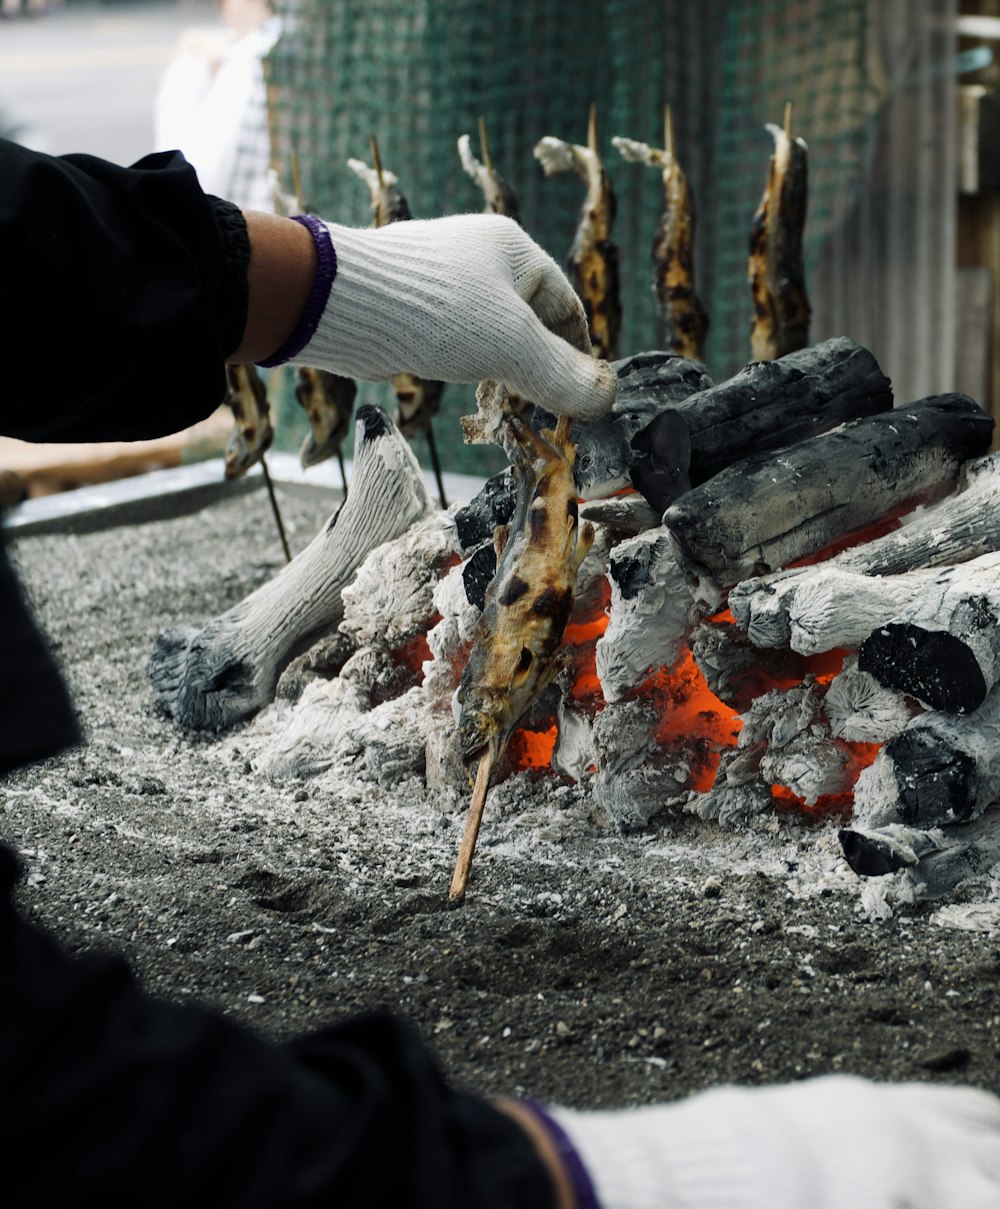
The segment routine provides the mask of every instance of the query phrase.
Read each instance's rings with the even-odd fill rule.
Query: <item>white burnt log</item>
[[[580,505],[580,521],[587,521],[605,528],[619,539],[634,536],[660,525],[660,513],[653,509],[641,494],[633,493],[589,502]]]
[[[448,564],[459,557],[459,545],[453,514],[446,512],[430,516],[411,527],[401,537],[382,543],[371,552],[359,567],[353,580],[342,592],[344,615],[339,628],[359,645],[373,646],[385,650],[397,650],[428,630],[436,611],[433,601],[434,592]]]
[[[609,705],[595,716],[592,732],[597,771],[594,781],[594,796],[617,829],[625,833],[642,830],[663,810],[687,801],[691,767],[683,754],[659,743],[655,737],[659,716],[653,703],[645,699]]]
[[[703,819],[717,822],[721,827],[729,829],[745,826],[755,818],[770,811],[773,804],[771,788],[761,777],[759,769],[763,749],[729,749],[722,752],[712,788],[705,793],[695,794],[686,806],[686,811]]]
[[[1000,678],[1000,553],[994,552],[960,565],[939,570],[915,600],[873,631],[860,646],[859,666],[887,686],[917,699],[932,709],[961,714],[977,709]]]
[[[1000,452],[968,461],[963,467],[954,493],[906,518],[901,528],[872,541],[843,551],[832,560],[841,568],[869,575],[893,575],[924,567],[938,567],[967,561],[1000,548]]]
[[[671,664],[691,627],[707,608],[697,600],[675,558],[668,535],[662,526],[620,543],[611,551],[608,572],[611,588],[608,627],[596,647],[596,667],[606,702],[615,702],[657,668]]]
[[[845,660],[843,669],[830,683],[824,699],[824,709],[833,736],[850,742],[885,743],[905,728],[917,713],[918,707],[902,695],[884,687],[874,677],[858,668],[856,655]]]
[[[1000,549],[1000,453],[994,453],[964,463],[955,492],[943,499],[906,516],[902,526],[878,538],[849,547],[821,564],[822,568],[869,576],[896,576],[916,570],[963,562]],[[753,613],[759,614],[757,633],[763,641],[790,642],[791,624],[779,601],[766,603],[771,592],[786,592],[791,581],[813,574],[816,568],[806,567],[780,571],[742,581],[733,588],[727,601],[739,625],[748,628]]]
[[[872,765],[861,773],[854,790],[854,818],[861,826],[878,827],[897,822],[925,829],[978,818],[992,802],[1000,799],[1000,688],[994,689],[978,710],[959,718],[935,711],[920,715],[882,748]]]
[[[343,616],[342,593],[362,561],[375,547],[400,535],[429,513],[431,506],[420,469],[404,438],[379,409],[370,406],[359,409],[356,429],[354,482],[346,502],[314,540],[273,579],[205,627],[177,626],[159,635],[147,667],[151,683],[160,702],[182,727],[206,729],[226,726],[254,712],[272,699],[279,672],[310,638],[337,625]]]
[[[872,632],[916,599],[936,575],[933,570],[917,570],[904,575],[868,576],[825,562],[771,582],[758,576],[735,586],[729,597],[730,608],[756,648],[789,647],[807,656],[836,649],[856,650]]]
[[[394,787],[407,778],[424,774],[428,733],[435,721],[424,705],[422,691],[418,686],[371,709],[368,696],[343,677],[331,682],[315,682],[307,688],[287,723],[260,761],[261,769],[272,781],[309,778],[336,766],[349,771],[358,779]]]
[[[943,897],[966,883],[987,875],[1000,859],[1000,809],[994,807],[970,823],[926,830],[898,825],[873,828],[852,825],[841,830],[839,837],[848,865],[862,877],[876,877],[900,873],[893,891],[894,898],[904,902],[932,901]]]
[[[783,449],[779,455],[760,455],[735,464],[672,503],[663,517],[680,564],[693,581],[710,580],[721,589],[754,575],[761,575],[818,551],[832,541],[951,491],[963,462],[985,450],[994,423],[970,398],[955,394],[936,396],[900,409],[853,422],[831,432]]]

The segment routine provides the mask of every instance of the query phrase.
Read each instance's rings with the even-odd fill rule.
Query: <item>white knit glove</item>
[[[618,1112],[580,1113],[550,1107],[544,1110],[565,1132],[590,1176],[601,1209],[997,1209],[1000,1204],[1000,1100],[982,1091],[921,1084],[877,1085],[858,1078],[833,1076],[790,1085],[750,1089],[720,1088],[671,1105]]]
[[[614,402],[618,382],[609,364],[593,360],[583,306],[555,261],[514,222],[502,216],[469,214],[431,220],[398,222],[373,230],[327,224],[337,259],[336,277],[315,334],[291,361],[354,378],[382,380],[404,371],[432,380],[469,383],[487,379],[501,380],[515,393],[550,410],[589,420],[604,414]]]

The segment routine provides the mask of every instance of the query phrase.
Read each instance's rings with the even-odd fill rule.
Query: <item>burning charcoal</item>
[[[668,352],[648,351],[613,363],[619,382],[618,394],[611,412],[591,423],[574,425],[570,435],[577,447],[574,478],[580,498],[588,500],[607,497],[634,484],[633,469],[637,461],[649,463],[649,452],[633,445],[635,436],[678,403],[695,393],[707,390],[713,383],[702,364]],[[674,480],[685,482],[689,453],[689,442],[685,426],[669,418],[664,420],[663,440],[659,442],[660,460],[646,467],[643,473],[665,475],[672,471]],[[536,429],[554,426],[556,417],[537,408],[531,425]],[[669,444],[666,439],[671,433],[677,444]]]
[[[458,541],[453,518],[445,512],[428,517],[411,527],[402,537],[384,542],[369,554],[358,569],[353,581],[342,593],[344,616],[339,628],[361,646],[371,646],[394,653],[398,659],[404,647],[425,635],[435,614],[433,596],[436,586],[452,561],[458,557]]]
[[[597,758],[593,736],[593,722],[587,714],[572,707],[564,697],[560,697],[557,714],[558,736],[552,759],[552,768],[578,781],[582,780],[588,769],[595,764]]]
[[[824,700],[826,714],[833,735],[846,741],[868,743],[884,743],[903,730],[913,718],[918,707],[903,696],[880,685],[874,677],[858,668],[856,655],[846,659],[842,670],[831,682]]]
[[[686,800],[690,779],[690,768],[683,756],[658,742],[656,738],[658,711],[650,700],[636,700],[609,706],[596,716],[592,732],[598,770],[594,783],[594,795],[618,830],[626,833],[643,829],[663,810]]]
[[[673,662],[686,635],[703,612],[675,559],[667,533],[661,527],[619,544],[611,553],[608,575],[612,587],[608,628],[597,644],[596,665],[605,700],[613,703],[642,681],[650,671]]]
[[[860,666],[886,686],[908,694],[933,709],[962,714],[977,709],[1000,678],[1000,553],[994,552],[960,565],[941,569],[914,599],[871,633],[860,648]]]
[[[422,691],[417,687],[372,709],[369,696],[343,677],[330,682],[315,682],[307,688],[288,723],[261,761],[262,770],[271,781],[295,780],[314,776],[341,763],[349,763],[353,774],[385,786],[395,786],[406,777],[423,775],[427,737],[436,720],[423,705]]]
[[[690,638],[692,654],[712,693],[729,706],[741,712],[747,710],[755,699],[781,682],[787,683],[802,680],[808,672],[808,662],[802,655],[786,649],[774,650],[759,650],[740,629],[730,624],[719,625],[707,623],[697,627]]]
[[[840,831],[839,836],[846,859],[853,870],[861,876],[875,877],[902,872],[893,894],[902,901],[931,901],[943,897],[964,884],[986,875],[1000,859],[1000,810],[993,808],[972,823],[925,830],[898,825],[870,829],[853,825]]]
[[[780,579],[753,578],[735,586],[729,597],[730,607],[756,648],[789,647],[806,655],[838,649],[857,649],[875,629],[895,616],[901,608],[917,598],[934,578],[934,570],[923,569],[896,576],[868,576],[844,570],[828,561],[816,567],[802,568]]]
[[[580,518],[605,528],[618,539],[634,536],[658,526],[660,522],[660,516],[639,493],[588,502],[580,507]]]
[[[722,753],[713,785],[707,792],[695,795],[685,809],[704,819],[717,821],[724,828],[743,827],[754,818],[771,811],[773,804],[771,788],[759,775],[760,751],[731,750]]]
[[[681,566],[693,580],[709,579],[720,589],[814,553],[836,539],[950,491],[965,460],[985,450],[994,423],[970,398],[954,394],[933,397],[900,409],[847,424],[837,430],[788,447],[776,456],[759,455],[738,463],[683,496],[663,516]]]
[[[492,543],[482,545],[465,563],[462,572],[466,596],[469,602],[481,612],[484,607],[486,591],[495,576],[497,563],[495,548]]]
[[[342,592],[367,554],[382,543],[405,532],[431,510],[419,467],[403,438],[380,409],[368,406],[358,411],[355,444],[355,481],[347,501],[309,546],[269,582],[201,630],[188,626],[174,627],[159,635],[149,661],[149,678],[159,701],[181,726],[199,730],[225,726],[252,713],[271,700],[279,672],[304,640],[338,624],[343,614]]]
[[[855,788],[855,820],[863,826],[878,827],[897,822],[925,829],[978,818],[1000,795],[1000,688],[994,689],[978,709],[960,719],[938,712],[923,713],[886,744],[870,767],[862,773]]]
[[[516,505],[517,487],[512,471],[508,468],[489,479],[473,500],[455,513],[455,523],[462,552],[467,555],[485,542],[492,542],[495,529],[499,526],[510,522]]]

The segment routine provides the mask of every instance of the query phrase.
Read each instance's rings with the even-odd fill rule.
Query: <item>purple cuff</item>
[[[572,1187],[577,1209],[601,1209],[592,1181],[578,1153],[562,1127],[548,1113],[542,1104],[534,1100],[526,1099],[519,1101],[534,1114],[549,1134],[563,1163]]]
[[[257,363],[262,367],[271,368],[282,364],[297,356],[313,337],[328,300],[330,291],[337,273],[337,258],[327,226],[313,215],[297,215],[291,219],[308,228],[312,236],[317,256],[317,270],[309,297],[296,326],[288,340],[270,357]]]

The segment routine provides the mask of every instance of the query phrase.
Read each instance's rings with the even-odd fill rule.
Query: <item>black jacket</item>
[[[420,1041],[403,1024],[380,1016],[342,1025],[284,1047],[270,1045],[206,1010],[156,1001],[141,993],[123,962],[114,958],[69,959],[50,938],[18,916],[11,901],[18,868],[13,854],[0,846],[0,1154],[4,1155],[3,1205],[148,1206],[349,1206],[442,1209],[549,1209],[553,1197],[547,1176],[522,1132],[488,1104],[448,1088]],[[52,159],[0,140],[0,342],[5,352],[0,432],[33,440],[137,439],[175,431],[209,414],[223,398],[225,355],[238,345],[246,318],[248,245],[245,224],[235,207],[202,194],[192,168],[176,152],[149,157],[127,170],[83,155]],[[0,548],[0,772],[59,750],[79,737],[67,694],[34,627]]]

